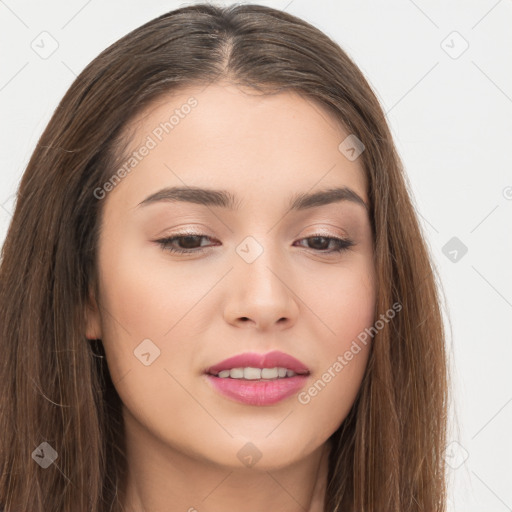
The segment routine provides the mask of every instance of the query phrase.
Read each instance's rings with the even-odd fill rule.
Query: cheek
[[[376,292],[374,286],[374,275],[372,267],[368,265],[360,268],[357,272],[352,268],[340,273],[339,278],[324,283],[325,288],[317,287],[315,298],[318,311],[322,312],[322,321],[328,329],[322,329],[326,334],[318,338],[316,371],[308,384],[297,397],[304,418],[313,418],[316,426],[315,439],[320,440],[330,436],[339,426],[347,415],[354,402],[361,385],[368,361],[372,337],[369,333],[374,321]]]
[[[209,279],[198,281],[197,274],[190,266],[185,267],[175,263],[170,265],[155,248],[145,249],[128,246],[114,258],[110,257],[106,248],[101,278],[103,283],[102,296],[105,307],[109,312],[104,319],[108,323],[114,322],[116,331],[123,330],[122,337],[129,333],[133,341],[142,338],[160,338],[179,321],[187,311],[187,306],[200,298]]]
[[[347,277],[340,285],[337,291],[338,300],[335,306],[338,313],[334,326],[336,336],[340,341],[340,348],[343,348],[346,343],[355,338],[366,328],[370,326],[374,321],[376,296],[374,286],[373,278],[364,272]]]
[[[332,357],[324,368],[323,373],[317,374],[298,395],[297,416],[305,421],[313,424],[312,444],[319,444],[331,436],[340,426],[347,416],[354,403],[362,382],[368,358],[369,350],[369,345],[357,348],[357,354],[353,354],[349,362],[342,352]]]
[[[154,373],[144,372],[144,362],[151,362],[150,368],[168,368],[179,373],[188,367],[201,331],[204,327],[202,319],[211,320],[212,310],[204,311],[205,307],[210,308],[207,295],[222,274],[222,269],[203,273],[199,280],[197,268],[192,265],[181,265],[177,262],[170,263],[157,249],[145,247],[124,246],[123,250],[114,250],[121,245],[113,243],[104,245],[100,268],[103,342],[113,380],[120,379],[129,372],[132,381],[142,369],[144,385],[149,387]],[[154,382],[156,389],[159,382]],[[149,356],[141,356],[150,352]]]
[[[186,315],[198,298],[205,293],[205,283],[200,284],[185,272],[169,271],[169,264],[164,268],[154,262],[149,265],[135,249],[121,251],[117,258],[105,258],[100,277],[101,282],[103,343],[109,371],[117,391],[127,411],[148,428],[160,423],[168,430],[173,423],[174,411],[178,408],[181,414],[192,417],[200,416],[197,405],[183,390],[179,383],[183,379],[176,369],[187,368],[187,363],[194,351],[194,328]],[[183,285],[191,282],[193,286]],[[172,378],[175,374],[179,381]]]
[[[326,353],[340,350],[374,321],[376,293],[375,288],[375,277],[373,267],[369,258],[361,258],[350,262],[345,266],[334,269],[327,267],[309,275],[313,276],[301,283],[299,294],[319,324],[316,330]]]
[[[175,310],[172,306],[173,294],[169,292],[163,293],[166,287],[169,291],[173,286],[165,287],[163,281],[155,279],[156,273],[141,259],[141,255],[132,247],[122,246],[113,239],[109,239],[109,243],[104,245],[100,254],[100,289],[103,344],[105,348],[110,371],[114,382],[129,372],[140,369],[142,361],[137,361],[135,352],[142,342],[150,348],[153,342],[152,358],[159,356],[161,334],[172,326],[174,319],[171,313]],[[149,344],[146,340],[152,340]]]

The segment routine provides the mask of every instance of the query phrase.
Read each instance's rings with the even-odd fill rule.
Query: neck
[[[255,512],[265,510],[278,510],[284,512],[323,512],[328,472],[328,456],[331,445],[327,442],[306,457],[287,466],[276,469],[241,468],[219,466],[194,454],[184,453],[158,441],[140,425],[136,426],[129,421],[126,428],[127,464],[127,478],[120,498],[124,512],[172,512],[176,511],[191,512],[224,512],[228,510],[243,510],[247,512]]]

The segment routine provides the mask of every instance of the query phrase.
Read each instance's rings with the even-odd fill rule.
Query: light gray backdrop
[[[460,512],[512,511],[512,387],[511,383],[512,345],[512,2],[508,0],[457,1],[395,0],[376,2],[349,0],[335,1],[277,0],[259,3],[286,10],[316,25],[339,43],[362,69],[384,108],[407,171],[417,208],[444,286],[455,404],[446,454],[451,480],[449,510]],[[5,238],[17,185],[36,143],[57,104],[77,74],[104,48],[142,23],[187,3],[174,1],[110,0],[26,1],[0,0],[0,244]]]

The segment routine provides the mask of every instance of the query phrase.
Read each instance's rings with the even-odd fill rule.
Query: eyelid
[[[203,239],[216,240],[214,237],[200,233],[185,231],[187,232],[176,233],[155,241],[163,251],[167,251],[172,254],[177,254],[185,256],[206,252],[215,245],[210,245],[187,249],[171,247],[170,246],[173,241],[181,238],[194,237]],[[316,250],[311,248],[303,247],[307,250],[318,255],[331,256],[340,255],[348,250],[357,244],[350,238],[343,236],[338,236],[326,233],[317,232],[307,236],[298,238],[296,241],[300,242],[305,240],[309,240],[317,238],[323,238],[328,240],[328,246],[334,241],[337,245],[337,248],[329,250]]]
[[[299,231],[294,237],[295,238],[300,236],[304,237],[317,236],[335,237],[346,238],[350,238],[347,232],[336,226],[328,223],[324,223],[320,226],[318,226],[318,223],[313,223],[306,226]],[[314,229],[314,233],[311,235],[300,235],[309,228]],[[331,230],[335,230],[337,233],[333,234]],[[325,226],[330,226],[326,229]]]

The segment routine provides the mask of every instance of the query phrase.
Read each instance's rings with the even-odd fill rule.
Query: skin
[[[245,405],[224,397],[210,386],[203,373],[207,367],[239,353],[281,350],[304,362],[311,372],[304,390],[316,382],[374,319],[375,283],[372,234],[367,210],[355,202],[343,201],[295,212],[287,211],[288,200],[294,193],[348,186],[368,204],[367,187],[360,158],[350,162],[337,148],[348,134],[324,108],[292,92],[261,96],[225,82],[204,87],[190,87],[159,100],[132,122],[131,150],[136,150],[162,121],[193,96],[198,103],[105,198],[98,252],[99,297],[92,297],[87,316],[87,338],[102,338],[110,374],[123,403],[129,473],[125,492],[120,493],[126,510],[139,512],[244,510],[248,512],[268,510],[321,512],[327,477],[329,439],[347,415],[359,389],[368,359],[369,343],[307,404],[300,403],[296,394],[271,406]],[[169,186],[193,186],[229,190],[240,203],[238,211],[183,202],[164,201],[138,206],[150,194]],[[179,256],[164,250],[155,240],[179,234],[187,228],[207,237],[189,246],[178,240],[174,247],[206,247],[206,252]],[[249,235],[263,247],[263,254],[249,264],[234,250]],[[150,339],[161,352],[147,367],[133,353],[143,339]],[[262,456],[251,468],[243,464],[236,454],[250,441]],[[314,236],[349,238],[355,244],[344,252],[325,254],[337,246],[328,240],[315,245]]]

